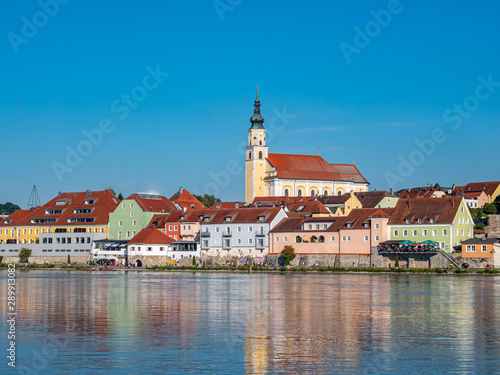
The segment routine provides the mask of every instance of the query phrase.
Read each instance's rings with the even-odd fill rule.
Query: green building
[[[439,247],[448,252],[452,252],[455,246],[460,246],[462,242],[474,236],[473,228],[474,223],[463,197],[444,197],[440,198],[400,199],[395,208],[389,223],[389,239],[403,241],[407,240],[419,243],[427,240],[431,240],[439,243]]]
[[[132,194],[121,202],[109,216],[109,239],[116,240],[130,240],[143,229],[148,226],[152,218],[156,214],[163,214],[167,215],[174,210],[179,209],[174,203],[167,198],[163,196],[152,194]]]

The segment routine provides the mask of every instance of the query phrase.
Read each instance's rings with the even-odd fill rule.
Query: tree
[[[488,215],[493,214],[497,214],[497,207],[495,203],[490,203],[485,205],[484,204],[483,209],[484,213]]]
[[[68,254],[67,257],[67,264],[69,265],[71,262],[70,254]]]
[[[213,195],[205,194],[203,196],[201,195],[194,195],[195,199],[196,198],[208,208],[217,203],[221,203],[221,199],[219,198],[217,198]]]
[[[116,193],[113,188],[109,187],[104,190],[109,192],[114,196],[116,196]]]
[[[397,254],[395,257],[395,267],[398,268],[399,266],[399,258]]]
[[[196,258],[197,257],[193,256],[192,261],[192,265],[195,266],[196,266]]]
[[[292,260],[295,258],[295,254],[294,249],[292,246],[288,245],[286,246],[285,246],[281,252],[281,257],[285,259],[286,263],[286,265],[289,265],[291,260]]]
[[[118,197],[117,197],[121,202],[124,198],[123,196],[122,193],[119,193]]]
[[[9,215],[18,210],[21,208],[19,206],[10,202],[8,202],[4,204],[0,204],[0,214]]]
[[[30,256],[32,252],[32,249],[22,248],[19,253],[19,261],[22,262],[28,262]]]

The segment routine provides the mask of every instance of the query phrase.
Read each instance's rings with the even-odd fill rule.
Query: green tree
[[[395,267],[398,268],[399,266],[399,258],[397,254],[395,257]]]
[[[21,209],[20,208],[19,206],[10,202],[8,202],[4,204],[0,204],[0,214],[6,215],[10,215],[11,214],[17,210]]]
[[[71,262],[70,253],[69,255],[68,253],[67,258],[67,260],[68,266]]]
[[[196,258],[197,257],[193,256],[192,261],[192,265],[195,266],[196,266]]]
[[[116,196],[116,193],[112,187],[109,187],[104,190],[109,192],[114,196]]]
[[[196,198],[208,208],[217,203],[221,203],[221,199],[219,198],[217,198],[213,195],[205,194],[203,196],[201,195],[194,195],[195,199]]]
[[[117,197],[121,202],[124,198],[123,196],[122,193],[119,193],[118,197]]]
[[[484,204],[483,209],[484,213],[488,215],[493,214],[497,214],[497,207],[495,203],[490,203],[485,205]]]
[[[289,265],[291,260],[292,260],[295,258],[295,254],[294,249],[292,246],[288,245],[286,246],[285,246],[281,252],[281,257],[286,260],[286,265]]]
[[[22,262],[28,262],[30,256],[32,252],[32,249],[22,248],[19,253],[19,261]]]

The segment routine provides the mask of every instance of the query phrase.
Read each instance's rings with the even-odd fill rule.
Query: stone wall
[[[30,256],[28,261],[32,264],[45,264],[43,263],[52,264],[57,264],[61,265],[67,263],[67,256]],[[80,264],[85,265],[89,260],[89,255],[85,256],[70,256],[71,264]],[[3,257],[2,263],[7,264],[14,263],[19,264],[19,257]]]
[[[488,218],[488,227],[487,234],[489,238],[500,238],[500,215],[489,215]]]

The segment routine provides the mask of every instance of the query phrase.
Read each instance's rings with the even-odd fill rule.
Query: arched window
[[[316,236],[312,236],[311,239],[311,243],[316,243],[317,241],[317,237]]]
[[[318,241],[320,243],[324,243],[325,241],[324,236],[319,236]]]
[[[300,236],[296,236],[296,243],[301,243],[302,242],[302,238]]]
[[[285,197],[289,197],[289,190],[287,189],[284,190],[284,195]]]
[[[342,194],[343,193],[339,190],[337,194],[339,195],[337,196],[341,196]]]
[[[251,159],[252,159],[252,153],[253,152],[249,151],[249,154],[248,158]]]
[[[259,151],[259,159],[263,159],[263,156],[262,151]]]
[[[326,190],[324,190],[323,195],[328,196],[328,191]]]
[[[259,144],[260,145],[262,146],[262,141],[260,139]]]
[[[313,189],[312,188],[311,193],[310,195],[314,197],[315,195],[315,190]]]
[[[300,189],[298,189],[297,194],[298,197],[301,197],[302,195],[302,190]]]

